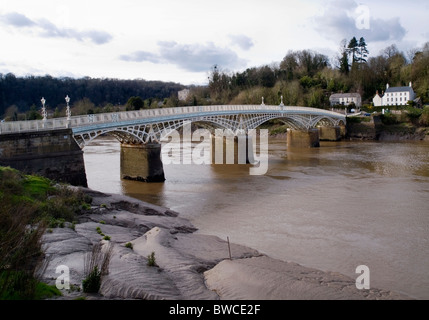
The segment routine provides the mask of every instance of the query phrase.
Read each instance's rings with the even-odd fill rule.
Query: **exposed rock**
[[[44,235],[43,242],[48,264],[42,278],[45,282],[53,284],[60,274],[55,272],[58,266],[68,266],[70,273],[70,283],[75,287],[80,287],[84,278],[84,263],[94,244],[102,242],[104,250],[110,245],[112,249],[108,274],[103,277],[99,294],[86,294],[87,299],[170,299],[204,300],[229,299],[403,299],[407,297],[386,291],[375,289],[361,291],[356,289],[354,280],[339,274],[329,273],[303,267],[298,264],[272,259],[251,248],[230,243],[231,261],[227,242],[217,237],[195,233],[196,229],[188,220],[180,218],[175,212],[128,197],[114,194],[105,194],[81,188],[85,192],[90,193],[93,198],[92,209],[80,217],[79,222],[73,230],[69,228],[56,228]],[[63,299],[70,299],[83,295],[83,292],[63,290]],[[155,266],[148,266],[148,257],[154,252]],[[105,235],[110,237],[109,241],[103,239]]]

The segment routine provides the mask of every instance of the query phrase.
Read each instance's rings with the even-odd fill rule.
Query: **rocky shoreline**
[[[196,233],[196,229],[188,220],[181,218],[177,212],[122,195],[102,193],[85,188],[78,188],[93,198],[91,209],[81,216],[77,224],[54,228],[45,234],[42,241],[47,264],[40,280],[53,285],[60,274],[55,272],[58,266],[65,266],[69,269],[71,290],[62,289],[63,296],[55,298],[69,300],[79,298],[102,300],[132,299],[163,300],[216,300],[220,299],[239,300],[255,299],[260,300],[281,300],[292,299],[296,300],[379,299],[410,299],[407,296],[394,292],[374,288],[367,290],[358,290],[355,285],[355,280],[335,272],[326,272],[305,267],[295,263],[273,259],[251,248],[230,243],[215,236]],[[109,273],[103,277],[99,294],[86,294],[80,289],[84,275],[84,261],[96,243],[102,243],[104,249],[112,245],[112,252],[109,267]],[[148,266],[148,257],[153,251],[156,258],[156,266]],[[111,240],[104,240],[97,230],[102,230],[103,235],[108,235]]]
[[[374,117],[370,122],[355,122],[347,123],[346,134],[345,140],[357,140],[380,141],[429,141],[429,128],[425,127],[417,127],[403,123],[395,125],[384,125],[378,117]]]

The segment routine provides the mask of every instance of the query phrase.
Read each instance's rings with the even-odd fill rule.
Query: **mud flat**
[[[288,299],[301,300],[385,299],[389,300],[410,298],[398,293],[380,289],[360,290],[356,288],[355,280],[335,272],[326,272],[305,267],[295,263],[273,259],[251,248],[231,243],[229,248],[227,240],[213,236],[196,233],[197,229],[187,220],[180,217],[177,212],[122,195],[101,193],[85,188],[79,188],[93,198],[91,209],[79,217],[78,223],[72,228],[68,227],[51,229],[44,235],[43,245],[46,255],[47,266],[41,280],[54,285],[60,274],[55,272],[58,266],[68,266],[72,290],[62,290],[63,296],[56,299],[73,299],[84,296],[88,299],[116,299],[216,300],[220,299],[239,300],[284,300]],[[103,277],[99,294],[84,294],[81,289],[84,276],[84,261],[96,243],[102,243],[103,249],[112,248],[108,274]],[[155,266],[148,266],[148,257],[153,251],[156,262]],[[109,236],[111,240],[104,240],[103,235]]]

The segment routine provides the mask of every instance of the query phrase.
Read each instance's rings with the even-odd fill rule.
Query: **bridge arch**
[[[344,125],[346,121],[345,115],[321,109],[281,105],[277,106],[261,105],[230,105],[165,108],[89,115],[31,121],[4,122],[0,124],[0,134],[7,133],[49,130],[71,129],[74,138],[81,148],[101,134],[113,134],[118,140],[144,144],[161,140],[162,134],[166,134],[181,127],[187,122],[200,123],[208,127],[228,129],[234,132],[241,132],[251,129],[255,129],[265,122],[274,119],[279,119],[293,129],[302,130],[308,130],[320,124],[329,126]]]
[[[137,123],[127,125],[113,124],[104,128],[89,127],[86,131],[84,127],[73,135],[75,139],[81,148],[99,136],[105,134],[111,135],[118,139],[121,143],[134,144],[145,144],[153,142],[160,142],[172,132],[180,128],[189,123],[194,123],[208,129],[216,129],[218,128],[228,130],[236,134],[245,132],[251,129],[255,129],[264,123],[271,120],[277,119],[287,125],[292,129],[299,130],[307,130],[314,128],[318,125],[327,126],[335,126],[340,124],[344,121],[323,115],[289,114],[274,112],[257,112],[253,113],[242,113],[195,116],[191,116],[187,118],[166,120],[160,120],[152,122],[139,124]]]

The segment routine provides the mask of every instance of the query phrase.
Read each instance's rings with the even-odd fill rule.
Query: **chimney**
[[[389,84],[387,82],[386,87],[387,90],[389,88]]]
[[[412,87],[412,82],[410,80],[409,85],[409,87]]]

